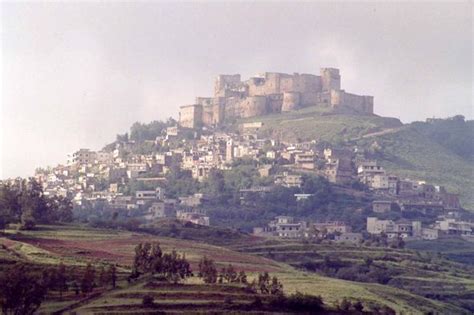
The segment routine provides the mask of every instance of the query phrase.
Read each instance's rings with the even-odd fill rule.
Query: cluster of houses
[[[398,221],[388,220],[382,220],[375,217],[367,217],[367,233],[373,235],[381,236],[382,234],[386,236],[388,240],[396,239],[413,240],[434,240],[444,237],[461,237],[470,241],[474,240],[474,223],[459,220],[451,213],[444,216],[428,227],[424,227],[420,221],[403,219]],[[257,236],[285,239],[295,239],[314,238],[329,239],[335,242],[356,243],[360,243],[363,239],[363,233],[353,232],[351,226],[342,222],[322,222],[312,223],[305,221],[299,221],[291,216],[277,216],[274,220],[270,221],[266,227],[254,227],[253,234]]]
[[[410,239],[435,240],[442,237],[449,237],[456,236],[464,238],[467,240],[474,240],[474,223],[460,220],[452,214],[448,214],[440,217],[436,222],[427,227],[423,227],[421,221],[403,220],[394,221],[392,220],[381,220],[375,217],[367,217],[367,233],[374,235],[381,235],[382,233],[386,235],[388,239],[400,238],[410,240]]]
[[[352,228],[348,224],[341,222],[326,222],[312,223],[304,221],[297,221],[291,216],[278,216],[265,227],[254,227],[253,234],[257,236],[268,237],[274,237],[286,239],[317,238],[329,238],[336,242],[360,243],[363,238],[361,233],[352,232]]]
[[[205,130],[200,134],[195,133],[189,138],[189,130],[176,126],[167,128],[154,140],[144,141],[156,148],[149,153],[136,153],[137,143],[131,140],[117,141],[113,149],[98,151],[87,149],[81,149],[68,156],[67,164],[36,171],[35,177],[43,186],[46,195],[70,196],[78,206],[88,203],[105,202],[109,208],[131,211],[140,210],[146,220],[171,217],[204,225],[209,225],[209,217],[199,209],[206,197],[201,194],[183,196],[173,199],[166,198],[166,194],[163,188],[166,184],[166,175],[175,167],[189,172],[196,181],[204,181],[213,169],[230,170],[234,162],[240,159],[252,159],[257,161],[259,176],[271,178],[269,182],[287,187],[301,187],[303,183],[303,174],[311,174],[326,177],[330,183],[348,187],[357,181],[366,185],[377,197],[373,204],[373,212],[380,213],[393,210],[404,211],[420,210],[427,213],[434,211],[443,213],[461,208],[457,196],[446,191],[443,187],[431,185],[424,182],[402,179],[385,171],[376,161],[367,159],[364,154],[353,148],[338,149],[325,147],[316,141],[289,143],[267,138],[258,138],[257,133],[263,124],[259,122],[241,124],[239,131],[234,133],[211,130]],[[251,195],[268,193],[273,186],[248,187],[240,191],[241,201],[245,204]],[[295,194],[298,200],[309,198],[310,194]],[[291,235],[296,230],[283,230]]]

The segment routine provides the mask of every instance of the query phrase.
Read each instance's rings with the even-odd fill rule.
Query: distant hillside
[[[445,128],[442,136],[435,136],[442,128],[425,123],[412,123],[395,132],[367,138],[357,141],[359,145],[375,148],[375,155],[387,169],[401,176],[412,178],[446,186],[451,191],[460,194],[462,206],[468,209],[474,209],[474,164],[472,156],[472,128],[459,128],[459,125],[471,125],[474,123],[461,121],[456,128]]]
[[[415,122],[404,126],[398,119],[375,116],[363,116],[339,114],[332,114],[313,108],[306,108],[301,110],[282,114],[258,117],[236,121],[232,128],[236,128],[240,123],[260,121],[264,124],[260,131],[262,136],[270,136],[289,141],[306,140],[318,140],[327,141],[334,144],[353,144],[373,152],[375,158],[390,171],[400,176],[421,180],[425,180],[435,184],[445,185],[449,190],[460,194],[462,205],[466,208],[474,210],[474,121],[465,121],[461,115],[448,119],[438,119],[427,122]]]

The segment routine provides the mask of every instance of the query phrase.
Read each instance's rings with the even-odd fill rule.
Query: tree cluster
[[[324,304],[322,299],[320,296],[316,296],[295,292],[297,293],[287,296],[280,294],[273,297],[270,301],[270,306],[274,309],[279,311],[286,310],[292,312],[301,312],[310,314],[314,314],[320,312],[324,310]]]
[[[39,274],[24,264],[17,264],[9,270],[4,272],[0,277],[0,303],[3,314],[34,314],[40,306],[47,294],[47,287]]]
[[[147,274],[157,274],[162,276],[167,280],[176,283],[192,275],[192,273],[189,262],[186,259],[184,254],[180,255],[174,250],[170,253],[164,253],[161,249],[158,243],[150,243],[147,242],[138,244],[135,248],[135,255],[132,270],[131,278],[137,278],[142,275]]]
[[[301,264],[301,267],[307,270],[320,273],[326,276],[339,278],[341,279],[360,282],[371,282],[383,284],[387,284],[393,277],[397,275],[396,271],[390,269],[383,265],[376,265],[370,258],[366,258],[363,263],[356,263],[344,261],[337,257],[325,256],[322,262],[306,262]]]
[[[199,270],[198,277],[202,278],[205,283],[216,283],[218,278],[218,273],[217,269],[213,260],[208,258],[205,255],[200,261],[198,266]]]
[[[32,229],[38,223],[70,222],[73,218],[73,207],[71,199],[59,196],[55,196],[51,197],[44,195],[41,185],[34,179],[20,181],[13,185],[5,184],[0,186],[0,230],[10,223],[21,223],[21,229]]]
[[[264,274],[259,274],[258,276],[258,280],[256,283],[257,289],[261,294],[278,295],[282,295],[283,293],[283,286],[276,276],[270,277],[269,273],[267,272],[262,273]]]
[[[231,283],[248,284],[247,279],[247,274],[243,271],[237,272],[237,271],[232,264],[222,268],[219,274],[215,264],[213,260],[208,258],[205,256],[199,261],[199,270],[198,277],[202,278],[205,283],[213,284],[217,282],[221,284],[224,283]]]
[[[222,267],[220,275],[219,273],[219,278],[218,282],[221,283],[234,283],[247,284],[247,276],[245,272],[243,270],[239,272],[236,271],[232,264],[230,264],[226,267]]]

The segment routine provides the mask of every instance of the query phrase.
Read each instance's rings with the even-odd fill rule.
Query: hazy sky
[[[1,59],[0,178],[31,175],[35,167],[65,163],[66,154],[81,147],[97,149],[114,140],[116,134],[125,132],[134,121],[148,122],[177,115],[179,105],[193,103],[195,96],[208,96],[212,94],[214,76],[220,73],[240,73],[244,78],[264,71],[318,73],[321,66],[341,68],[342,87],[351,93],[375,95],[375,113],[401,118],[405,122],[461,114],[473,118],[473,63],[473,1],[442,3],[320,3],[243,2],[213,3],[119,2],[102,1],[98,2],[31,3],[1,2]]]

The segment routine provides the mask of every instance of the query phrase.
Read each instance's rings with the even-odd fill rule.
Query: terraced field
[[[203,313],[218,311],[241,313],[249,309],[256,298],[239,286],[205,285],[196,277],[191,277],[184,284],[176,285],[162,283],[152,284],[145,282],[129,283],[125,280],[129,273],[135,244],[146,241],[158,241],[165,252],[174,249],[185,254],[195,271],[201,257],[205,255],[214,259],[219,267],[232,263],[239,270],[245,270],[250,281],[257,276],[258,272],[267,271],[279,278],[288,294],[298,292],[316,295],[321,295],[329,310],[344,298],[362,301],[367,310],[376,305],[386,305],[404,314],[418,314],[429,311],[436,311],[441,313],[462,314],[468,312],[446,299],[439,301],[413,294],[406,290],[379,284],[354,282],[322,276],[316,273],[302,270],[298,264],[307,260],[318,260],[327,253],[336,253],[343,258],[361,262],[365,254],[373,258],[375,263],[390,263],[396,268],[407,268],[414,271],[403,281],[429,281],[430,277],[435,281],[446,283],[462,282],[464,292],[469,295],[474,291],[474,281],[467,271],[455,265],[448,265],[448,269],[439,271],[423,270],[421,258],[417,260],[411,252],[402,250],[390,250],[386,252],[395,257],[395,261],[386,261],[383,250],[376,248],[336,247],[326,244],[310,246],[296,243],[268,242],[261,240],[254,240],[246,244],[237,242],[232,248],[225,248],[193,241],[159,237],[145,234],[91,228],[73,225],[60,226],[42,226],[36,231],[18,233],[12,230],[5,236],[0,238],[0,259],[5,264],[20,260],[49,265],[57,264],[61,261],[70,266],[83,266],[89,262],[96,264],[107,263],[119,263],[119,288],[106,291],[95,290],[92,296],[86,297],[68,292],[63,300],[56,297],[49,297],[40,310],[45,313],[54,313],[62,310],[79,314],[134,313],[146,314],[147,312],[188,313],[192,310]],[[141,306],[142,299],[147,293],[155,297],[156,304],[151,310]],[[454,296],[455,292],[448,291]]]
[[[347,295],[363,295],[359,297],[365,299],[373,293],[386,299],[398,297],[402,300],[396,303],[407,303],[407,307],[415,306],[439,309],[439,307],[450,309],[454,312],[470,312],[474,306],[474,269],[469,266],[444,259],[430,253],[418,253],[408,250],[359,246],[339,244],[305,244],[293,242],[268,242],[268,244],[262,244],[246,246],[237,246],[235,249],[251,253],[287,264],[301,270],[305,270],[305,264],[312,263],[317,264],[323,262],[326,257],[336,257],[344,263],[361,264],[368,258],[372,259],[374,265],[387,268],[396,275],[384,286],[374,283],[357,283],[357,287],[354,292]],[[313,283],[310,287],[313,292],[322,295],[326,300],[330,300],[339,294],[330,292],[327,287],[320,289]],[[355,282],[343,281],[345,287],[341,290],[350,290],[350,284]],[[294,285],[301,290],[304,277]],[[291,280],[289,279],[286,288],[291,289]],[[331,285],[335,286],[337,281],[332,279]]]
[[[114,314],[118,311],[129,314],[140,314],[156,312],[196,314],[202,313],[221,312],[243,312],[248,311],[256,299],[257,295],[247,292],[243,287],[228,285],[208,285],[189,282],[185,284],[172,284],[156,282],[141,282],[122,290],[118,290],[110,292],[91,302],[86,305],[78,307],[74,311],[81,314]],[[154,303],[153,307],[146,307],[142,305],[142,300],[145,295],[154,297]]]

